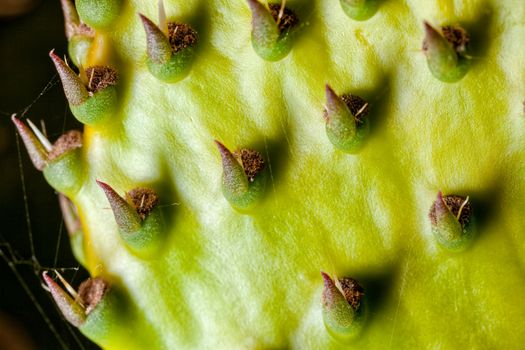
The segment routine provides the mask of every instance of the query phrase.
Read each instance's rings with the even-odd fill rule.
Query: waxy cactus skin
[[[115,307],[93,311],[79,328],[88,337],[106,349],[390,349],[438,348],[517,349],[524,343],[525,254],[523,209],[525,205],[525,120],[522,102],[525,97],[525,4],[520,0],[422,1],[379,1],[374,13],[365,20],[351,20],[338,0],[285,1],[299,20],[285,50],[259,50],[257,45],[275,42],[253,33],[253,14],[256,1],[164,1],[167,18],[190,24],[200,36],[191,67],[182,80],[165,82],[148,69],[147,37],[139,13],[151,19],[159,18],[157,1],[121,0],[116,17],[103,26],[94,26],[95,38],[85,59],[88,66],[107,65],[118,70],[114,111],[101,122],[85,125],[78,165],[83,169],[77,190],[65,194],[74,202],[80,218],[84,261],[92,276],[104,278],[114,292],[101,301]],[[160,249],[141,256],[127,245],[107,198],[95,180],[102,180],[120,193],[145,186],[157,192],[163,219]],[[241,212],[223,194],[223,160],[214,139],[231,149],[256,149],[265,161],[266,184],[254,206]],[[352,92],[369,103],[368,130],[357,148],[342,150],[327,134],[325,110],[329,112],[331,91],[337,96]],[[467,195],[476,215],[476,231],[462,249],[447,249],[447,235],[439,235],[429,214],[438,193]],[[358,281],[366,298],[366,319],[350,337],[335,335],[333,317],[323,310],[323,290],[328,277],[335,281],[329,286],[339,302],[337,310],[349,310],[334,289],[342,276]],[[469,33],[468,68],[459,75],[446,75],[454,60],[430,59],[429,54],[448,52],[448,44],[428,38],[430,25],[436,30],[458,24]],[[81,11],[80,20],[95,21]]]

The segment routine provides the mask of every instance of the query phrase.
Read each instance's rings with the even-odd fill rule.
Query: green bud
[[[51,50],[49,55],[53,62],[56,68],[60,78],[62,82],[63,88],[67,99],[70,105],[76,106],[84,103],[90,97],[86,87],[83,82],[77,74],[63,61],[55,54],[54,55],[54,50]]]
[[[43,276],[51,294],[66,320],[79,329],[84,335],[103,348],[113,348],[117,347],[124,349],[138,349],[161,348],[161,343],[148,337],[141,337],[142,331],[149,335],[155,332],[148,323],[139,321],[138,310],[133,307],[128,295],[114,285],[110,285],[106,280],[100,277],[89,278],[80,284],[77,292],[56,272],[65,289],[63,289],[44,272]]]
[[[376,12],[379,6],[379,0],[340,0],[341,5],[346,15],[352,19],[359,21],[364,21],[372,17]]]
[[[63,135],[52,145],[38,129],[29,121],[30,129],[13,115],[12,120],[17,128],[33,163],[37,169],[43,171],[44,176],[50,185],[59,192],[71,197],[78,192],[84,181],[84,176],[81,147],[82,147],[82,132],[74,130],[68,132]]]
[[[297,16],[290,10],[278,4],[269,4],[267,8],[257,0],[247,0],[252,13],[252,45],[256,53],[262,58],[269,61],[277,61],[285,57],[291,49],[292,40],[299,21]]]
[[[92,43],[93,43],[94,37],[89,35],[75,35],[69,39],[68,46],[68,52],[74,65],[78,67],[87,65],[87,60]]]
[[[338,280],[341,289],[339,289],[328,274],[321,272],[323,278],[324,284],[322,295],[322,309],[323,321],[328,332],[336,339],[342,342],[346,343],[355,338],[357,334],[361,331],[365,318],[365,313],[364,292],[361,286],[353,279],[346,277]]]
[[[84,323],[86,319],[86,315],[82,304],[74,299],[64,290],[50,277],[48,275],[46,270],[42,275],[45,282],[53,298],[65,319],[75,327],[79,327]]]
[[[78,297],[83,301],[85,309],[86,317],[85,322],[81,325],[80,330],[84,335],[100,344],[104,344],[111,333],[117,326],[112,326],[113,323],[119,320],[118,314],[123,307],[120,302],[118,294],[104,279],[99,277],[95,278],[90,278],[81,283],[78,292]]]
[[[442,247],[450,251],[458,252],[466,249],[471,242],[475,232],[475,222],[472,213],[472,207],[469,201],[469,197],[464,197],[453,195],[443,196],[440,190],[430,210],[429,215],[431,223],[432,232],[435,238]]]
[[[91,47],[95,33],[90,27],[83,23],[81,23],[77,12],[72,0],[61,0],[61,3],[64,16],[65,30],[66,36],[68,40],[68,51],[73,63],[78,67],[86,65],[88,53]]]
[[[221,155],[223,171],[222,186],[223,195],[234,208],[242,212],[251,210],[263,195],[266,182],[266,178],[264,170],[265,165],[262,156],[257,152],[252,150],[244,149],[237,151],[232,154],[222,143],[215,141]]]
[[[424,26],[426,35],[423,44],[423,51],[427,59],[428,66],[432,74],[441,81],[451,83],[459,81],[467,72],[470,66],[471,61],[466,52],[467,47],[470,39],[468,35],[462,28],[447,26],[442,28],[444,36],[426,22],[424,22]]]
[[[74,130],[68,132],[60,137],[53,145],[52,149],[49,153],[49,160],[47,165],[43,170],[43,174],[47,181],[55,190],[72,198],[79,190],[83,184],[85,175],[82,158],[82,132]]]
[[[141,257],[150,257],[159,250],[162,242],[162,218],[160,210],[157,205],[158,203],[158,197],[153,190],[146,188],[137,188],[126,193],[126,200],[122,197],[112,188],[108,184],[97,180],[98,185],[102,188],[111,206],[119,231],[121,237],[132,252]]]
[[[139,14],[145,29],[147,41],[147,63],[150,73],[163,82],[174,83],[186,77],[189,72],[194,59],[195,52],[194,47],[197,41],[197,34],[189,25],[181,23],[167,23],[167,33],[165,33],[155,24],[145,16]]]
[[[106,121],[111,120],[117,107],[117,94],[114,86],[109,86],[101,90],[94,93],[85,102],[78,105],[70,105],[70,108],[73,115],[81,122],[88,125],[94,125]]]
[[[326,132],[329,139],[335,147],[344,152],[353,154],[359,151],[369,133],[368,110],[368,103],[359,97],[351,94],[339,97],[332,89],[329,85],[326,85],[326,103],[324,116],[326,123]]]
[[[118,17],[120,13],[121,0],[76,0],[76,8],[80,17],[83,22],[96,29],[107,29]]]
[[[105,280],[99,277],[95,278],[89,278],[80,284],[78,289],[78,293],[57,273],[57,275],[65,287],[64,291],[45,271],[43,275],[44,280],[52,296],[65,319],[80,330],[84,334],[92,340],[102,344],[107,343],[109,337],[119,329],[119,324],[122,323],[119,316],[125,314],[124,308],[117,292],[114,291]]]
[[[87,317],[79,329],[84,335],[96,343],[102,348],[135,349],[160,349],[165,347],[161,340],[160,330],[153,329],[149,323],[141,318],[145,310],[136,308],[125,291],[99,277],[88,279],[81,284],[78,291],[78,296],[84,303]],[[143,291],[135,291],[140,293]]]
[[[27,126],[14,115],[13,114],[11,118],[24,144],[32,162],[36,169],[40,170],[40,171],[44,169],[48,162],[48,149],[42,144],[38,138],[31,129]],[[52,148],[48,145],[49,149]]]
[[[58,72],[63,85],[64,91],[73,115],[81,122],[85,124],[92,125],[111,119],[117,107],[117,95],[115,87],[117,83],[117,74],[115,70],[109,67],[103,66],[96,66],[87,68],[85,72],[87,81],[84,83],[76,73],[72,71],[70,67],[51,51],[50,56]]]

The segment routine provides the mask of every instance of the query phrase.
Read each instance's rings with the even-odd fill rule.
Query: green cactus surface
[[[253,0],[166,0],[160,7],[156,0],[100,0],[93,14],[83,5],[79,20],[97,26],[84,32],[95,33],[77,49],[74,63],[85,62],[74,70],[84,83],[82,101],[98,104],[90,87],[96,78],[102,92],[112,88],[111,111],[84,127],[82,146],[69,149],[67,143],[58,159],[48,156],[54,151],[34,145],[36,138],[22,137],[51,185],[62,184],[74,206],[62,199],[74,232],[73,251],[95,279],[83,284],[76,299],[61,292],[54,274],[50,272],[44,278],[63,313],[89,338],[106,349],[517,349],[525,345],[525,218],[525,119],[522,102],[525,97],[525,3],[521,0],[393,0],[373,1],[291,0],[271,5]],[[119,80],[86,75],[93,66],[111,66]],[[197,35],[176,36],[167,23],[187,23]],[[178,57],[184,66],[184,76],[168,77]],[[353,20],[347,13],[354,4],[363,15]],[[96,113],[97,106],[83,107],[83,114]],[[151,71],[152,52],[157,71]],[[20,131],[24,121],[14,120]]]

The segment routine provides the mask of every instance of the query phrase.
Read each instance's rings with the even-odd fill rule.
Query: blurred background
[[[53,141],[65,130],[81,127],[69,112],[62,89],[47,53],[54,47],[59,55],[66,53],[67,45],[64,33],[64,25],[59,0],[0,0],[0,223],[0,316],[0,350],[47,349],[98,349],[63,319],[46,291],[42,288],[40,274],[45,269],[58,268],[75,289],[88,275],[78,264],[72,256],[66,231],[63,225],[56,194],[46,183],[41,173],[33,167],[10,120],[11,114],[16,113],[24,119],[29,118],[38,125],[44,120],[49,140]]]

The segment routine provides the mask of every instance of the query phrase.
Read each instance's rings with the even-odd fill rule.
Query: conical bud
[[[12,116],[12,120],[17,128],[27,149],[33,163],[37,169],[43,171],[44,176],[50,185],[56,190],[69,196],[72,196],[79,190],[83,183],[84,175],[81,151],[82,143],[82,133],[75,130],[70,131],[58,138],[56,142],[52,145],[38,129],[29,121],[32,130],[14,116]]]
[[[429,214],[432,231],[434,236],[441,246],[450,251],[462,251],[469,245],[475,232],[474,218],[472,214],[472,208],[468,197],[464,197],[453,195],[443,196],[440,190],[430,210]]]
[[[64,17],[65,31],[67,39],[70,40],[76,33],[77,28],[80,24],[80,20],[74,4],[73,4],[72,0],[61,0],[61,4]]]
[[[372,17],[376,12],[379,6],[379,0],[340,0],[341,5],[343,9],[347,16],[355,20],[359,21],[363,21],[368,19]]]
[[[49,54],[57,70],[63,85],[64,91],[72,113],[81,122],[90,125],[94,125],[103,121],[110,120],[117,106],[117,97],[115,87],[118,78],[115,70],[109,67],[101,66],[88,67],[85,72],[87,81],[85,82],[63,61],[52,50]]]
[[[64,15],[65,31],[68,42],[68,52],[73,62],[77,67],[86,65],[88,53],[91,47],[95,33],[90,27],[83,23],[81,23],[77,12],[72,0],[61,0],[62,10]]]
[[[162,220],[160,210],[157,206],[158,202],[158,197],[153,190],[146,188],[137,188],[126,193],[126,199],[120,196],[112,187],[105,183],[97,180],[98,184],[104,192],[110,204],[117,224],[119,228],[120,235],[130,249],[139,256],[146,257],[150,255],[159,249],[161,243],[162,231]]]
[[[149,71],[158,79],[169,83],[173,83],[182,79],[187,75],[194,60],[194,47],[197,41],[197,34],[189,25],[182,23],[166,23],[167,34],[148,18],[139,13],[141,19],[146,33],[147,43],[147,62]],[[161,17],[165,18],[164,7],[160,6],[159,10],[162,14]]]
[[[364,304],[363,300],[364,292],[361,286],[354,279],[348,278],[343,278],[338,281],[341,288],[341,291],[328,274],[321,272],[324,282],[324,286],[322,296],[322,311],[324,324],[329,333],[335,338],[343,342],[347,342],[356,336],[361,329],[364,322]]]
[[[96,276],[81,283],[78,289],[78,299],[82,301],[87,315],[86,319],[79,329],[83,334],[104,349],[116,348],[121,349],[160,349],[165,348],[165,343],[157,339],[156,331],[144,316],[144,310],[130,299],[129,291],[124,291],[116,284],[110,284],[104,279]],[[143,293],[143,289],[130,292]],[[148,289],[151,286],[143,286]]]
[[[122,0],[76,0],[76,7],[80,17],[83,22],[96,29],[108,29],[119,16]]]
[[[354,95],[344,95],[340,97],[336,94],[330,86],[326,84],[326,103],[324,116],[326,123],[326,132],[329,139],[334,146],[340,150],[347,153],[355,153],[360,150],[365,139],[369,132],[369,125],[367,116],[368,112],[368,103],[359,97]]]
[[[79,285],[78,294],[59,273],[55,272],[57,276],[65,288],[65,290],[61,287],[49,276],[46,270],[42,275],[45,282],[52,296],[65,319],[94,341],[103,342],[107,340],[108,330],[111,328],[116,331],[119,327],[112,327],[112,323],[118,321],[117,314],[122,311],[122,306],[118,299],[120,293],[115,293],[107,281],[99,277],[93,278],[89,278]]]
[[[31,129],[24,123],[18,119],[14,114],[11,118],[16,127],[29,155],[34,167],[41,171],[44,169],[48,162],[48,152],[40,141]]]
[[[153,332],[149,324],[136,320],[140,318],[126,294],[100,277],[89,278],[80,284],[77,292],[56,272],[57,276],[64,286],[65,290],[49,277],[47,272],[43,272],[43,277],[53,298],[67,321],[76,327],[86,336],[104,348],[117,344],[126,349],[130,347],[144,349],[152,347],[159,348],[159,344],[148,337],[145,339],[139,336],[130,338],[130,334],[134,334],[138,331]],[[128,346],[122,344],[133,344]]]
[[[279,38],[280,34],[278,26],[270,12],[264,5],[257,0],[247,0],[252,13],[252,39],[258,46],[271,46],[275,44]]]
[[[50,161],[43,171],[44,176],[49,184],[59,192],[71,197],[78,192],[83,183],[85,175],[84,170],[81,150],[83,142],[83,137],[81,132],[76,130],[71,130],[58,138],[53,145],[53,148],[49,154]]]
[[[290,10],[278,4],[269,4],[269,9],[257,0],[247,0],[252,13],[252,45],[257,54],[262,58],[269,61],[276,61],[285,57],[291,49],[292,34],[297,27],[298,21],[298,17]]]
[[[143,24],[146,33],[147,45],[147,50],[148,58],[154,63],[162,64],[163,63],[167,63],[171,57],[172,51],[170,43],[168,38],[162,30],[155,24],[145,16],[141,14],[138,14]]]
[[[48,275],[46,270],[42,275],[45,282],[48,287],[51,294],[62,314],[66,320],[76,327],[80,327],[84,323],[86,319],[86,315],[85,311],[83,307],[80,303],[76,301],[65,291],[50,277]]]
[[[70,105],[77,106],[85,103],[90,96],[87,89],[82,81],[78,75],[63,61],[55,54],[53,49],[49,54],[56,68],[63,85],[64,92],[68,101]]]
[[[232,154],[221,142],[215,141],[220,153],[222,160],[223,173],[222,184],[222,190],[223,194],[233,207],[241,211],[245,211],[251,209],[263,195],[266,179],[263,172],[265,165],[262,156],[257,152],[252,150],[244,149],[237,151]]]
[[[97,184],[102,188],[110,204],[116,220],[117,224],[121,230],[125,232],[130,234],[140,229],[141,224],[141,220],[138,214],[133,207],[112,188],[112,187],[105,183],[97,180]]]
[[[455,33],[457,32],[451,27],[445,27],[450,35],[446,37],[443,36],[427,22],[424,22],[425,36],[423,44],[423,51],[426,55],[428,67],[433,75],[438,79],[444,82],[458,82],[466,73],[470,66],[470,60],[465,53],[468,42],[468,36],[464,30],[458,27],[457,31],[463,34],[461,38],[456,38]]]

